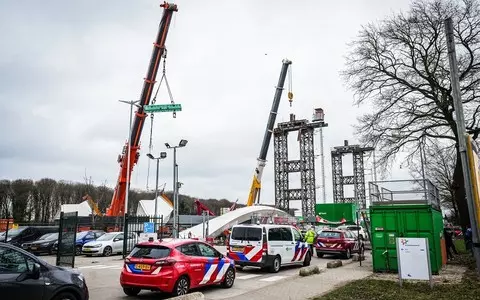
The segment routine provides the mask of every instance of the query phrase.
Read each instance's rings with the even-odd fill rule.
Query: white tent
[[[87,217],[92,214],[92,209],[89,204],[88,201],[84,201],[78,204],[62,204],[60,209],[55,216],[54,219],[59,219],[60,217],[60,213],[62,212],[67,213],[74,212],[78,212],[78,216],[81,217]]]
[[[163,223],[165,224],[169,221],[171,213],[173,212],[173,206],[169,200],[162,196],[157,196],[157,208],[158,216],[163,216]],[[137,207],[137,212],[136,212],[138,216],[155,216],[155,200],[140,200]]]

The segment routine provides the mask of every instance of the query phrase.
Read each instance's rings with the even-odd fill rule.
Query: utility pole
[[[473,253],[476,261],[477,273],[480,274],[480,248],[478,247],[479,239],[479,233],[477,224],[475,206],[473,200],[472,181],[469,170],[466,143],[466,128],[461,97],[457,61],[456,54],[452,19],[450,17],[445,20],[445,30],[447,45],[450,71],[451,81],[454,103],[454,108],[456,115],[456,122],[459,153],[461,157],[462,168],[463,174],[470,221],[472,231]]]

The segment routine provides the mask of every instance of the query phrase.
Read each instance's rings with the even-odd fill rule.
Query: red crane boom
[[[215,216],[215,215],[207,206],[203,204],[197,199],[195,199],[194,202],[196,206],[197,210],[197,215],[202,215],[202,212],[205,211],[211,216]]]
[[[151,99],[156,78],[162,57],[165,51],[165,44],[171,20],[174,12],[178,11],[177,5],[165,2],[159,6],[164,8],[162,19],[161,19],[157,36],[153,49],[152,55],[142,91],[138,110],[136,111],[130,139],[130,147],[128,145],[128,139],[123,149],[122,154],[117,158],[120,165],[120,171],[110,206],[107,209],[106,216],[120,216],[124,214],[125,210],[125,201],[127,182],[127,171],[129,179],[134,166],[138,161],[139,157],[139,147],[141,135],[145,120],[146,114],[143,110],[143,106],[149,104]],[[128,156],[127,152],[129,147],[130,149],[130,169],[128,170]]]

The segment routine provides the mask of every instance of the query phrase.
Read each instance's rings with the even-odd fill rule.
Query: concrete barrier
[[[333,260],[335,261],[331,261],[327,263],[327,268],[337,268],[342,266],[343,264],[341,260]]]
[[[352,261],[354,262],[359,261],[363,261],[365,260],[365,256],[364,255],[354,254],[352,257]]]
[[[317,266],[309,266],[307,267],[302,267],[299,271],[299,275],[303,277],[312,275],[317,274],[319,274],[325,271],[326,270]]]
[[[188,293],[190,294],[174,297],[166,299],[168,300],[190,300],[205,299],[204,294],[200,292],[196,292],[192,293]]]

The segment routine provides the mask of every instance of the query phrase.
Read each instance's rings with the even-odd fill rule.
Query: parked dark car
[[[85,280],[82,274],[74,269],[67,269],[51,265],[30,253],[18,247],[8,244],[0,242],[0,294],[2,299],[54,300],[89,300],[89,291]]]
[[[58,238],[58,232],[54,233],[49,233],[42,236],[38,239],[37,240],[25,243],[22,244],[22,248],[25,250],[30,252],[36,255],[43,253],[53,254],[52,249],[52,248],[55,242],[57,242]]]
[[[54,233],[59,231],[59,228],[56,226],[21,226],[15,229],[11,229],[8,231],[8,235],[5,241],[20,248],[23,243],[36,240],[45,234],[50,233]]]
[[[105,234],[106,233],[102,230],[87,230],[89,231],[84,231],[76,233],[76,237],[75,246],[76,255],[81,255],[82,253],[82,246],[88,242],[96,240],[99,237]],[[52,252],[55,253],[58,249],[58,242],[57,242],[53,244]],[[70,237],[70,233],[67,234],[62,236],[62,240],[68,239]],[[64,243],[62,242],[62,244],[66,244]]]

